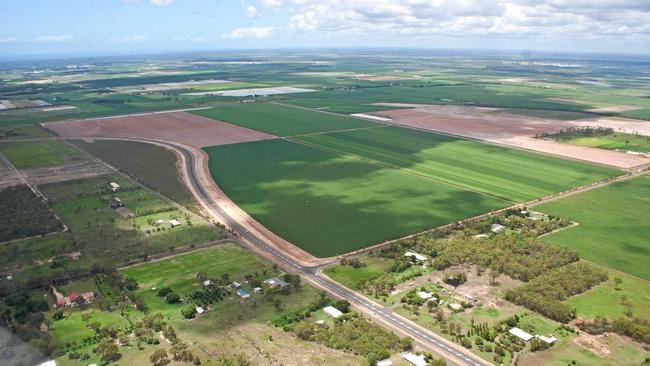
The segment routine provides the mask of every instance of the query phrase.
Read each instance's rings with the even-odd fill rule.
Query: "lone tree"
[[[108,363],[116,361],[121,357],[121,355],[118,350],[118,346],[116,344],[113,340],[109,338],[110,339],[105,339],[98,344],[94,351],[96,354],[100,355],[102,362]]]

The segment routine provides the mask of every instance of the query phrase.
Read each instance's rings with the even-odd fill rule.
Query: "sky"
[[[650,0],[342,0],[0,0],[0,56],[124,54],[173,51],[292,48],[357,48],[394,47],[456,49],[475,49],[650,54]]]

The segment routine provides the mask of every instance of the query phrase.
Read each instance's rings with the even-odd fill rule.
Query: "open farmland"
[[[184,112],[170,112],[121,117],[44,123],[43,126],[65,138],[82,138],[103,137],[155,139],[178,142],[198,147],[258,140],[272,138],[274,137],[264,133]]]
[[[357,157],[412,174],[513,202],[527,201],[546,195],[620,174],[615,170],[551,157],[447,136],[398,127],[381,128],[297,137],[296,140],[321,148]]]
[[[373,123],[347,117],[306,110],[298,108],[274,104],[262,103],[245,103],[233,105],[228,105],[206,110],[194,111],[193,113],[248,128],[279,136],[288,136],[311,133],[376,126]]]
[[[62,165],[86,160],[82,153],[77,150],[73,147],[61,141],[49,140],[51,141],[39,141],[0,143],[0,152],[5,155],[10,162],[18,169],[23,169],[38,168]]]
[[[210,169],[217,184],[241,207],[273,232],[317,256],[331,256],[511,205],[514,201],[523,201],[615,175],[615,170],[513,150],[445,136],[393,127],[380,127],[371,129],[299,137],[294,142],[279,140],[205,148],[210,156]]]
[[[609,267],[646,279],[650,279],[650,240],[650,225],[650,177],[644,176],[619,182],[608,186],[555,201],[535,207],[536,209],[546,213],[571,219],[580,224],[575,227],[555,233],[544,238],[547,242],[571,248],[576,251],[584,258]]]

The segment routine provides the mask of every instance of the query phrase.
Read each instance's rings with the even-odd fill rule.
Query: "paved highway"
[[[344,299],[348,301],[367,316],[386,325],[402,334],[410,336],[419,346],[444,356],[448,361],[454,364],[477,366],[490,365],[489,363],[463,348],[408,320],[394,313],[390,310],[324,276],[320,272],[321,267],[308,267],[302,265],[256,236],[234,219],[215,202],[200,182],[197,176],[197,167],[201,169],[193,152],[181,146],[174,144],[164,144],[181,153],[185,162],[185,173],[192,190],[198,195],[197,199],[201,200],[221,222],[239,235],[243,241],[254,246],[263,252],[282,267],[299,274],[307,281],[337,297]]]

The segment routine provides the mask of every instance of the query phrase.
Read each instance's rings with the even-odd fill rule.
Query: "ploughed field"
[[[214,180],[229,197],[259,222],[277,234],[316,256],[325,257],[348,252],[385,241],[551,194],[621,174],[618,170],[421,131],[372,123],[350,118],[283,106],[255,104],[232,107],[248,111],[240,114],[230,110],[231,115],[209,113],[223,108],[200,112],[211,117],[261,131],[283,135],[282,139],[216,146],[205,148],[210,157],[209,167]],[[291,112],[285,120],[277,112]],[[305,135],[306,130],[323,133]],[[264,117],[271,122],[260,122]],[[270,108],[268,115],[263,108]]]

